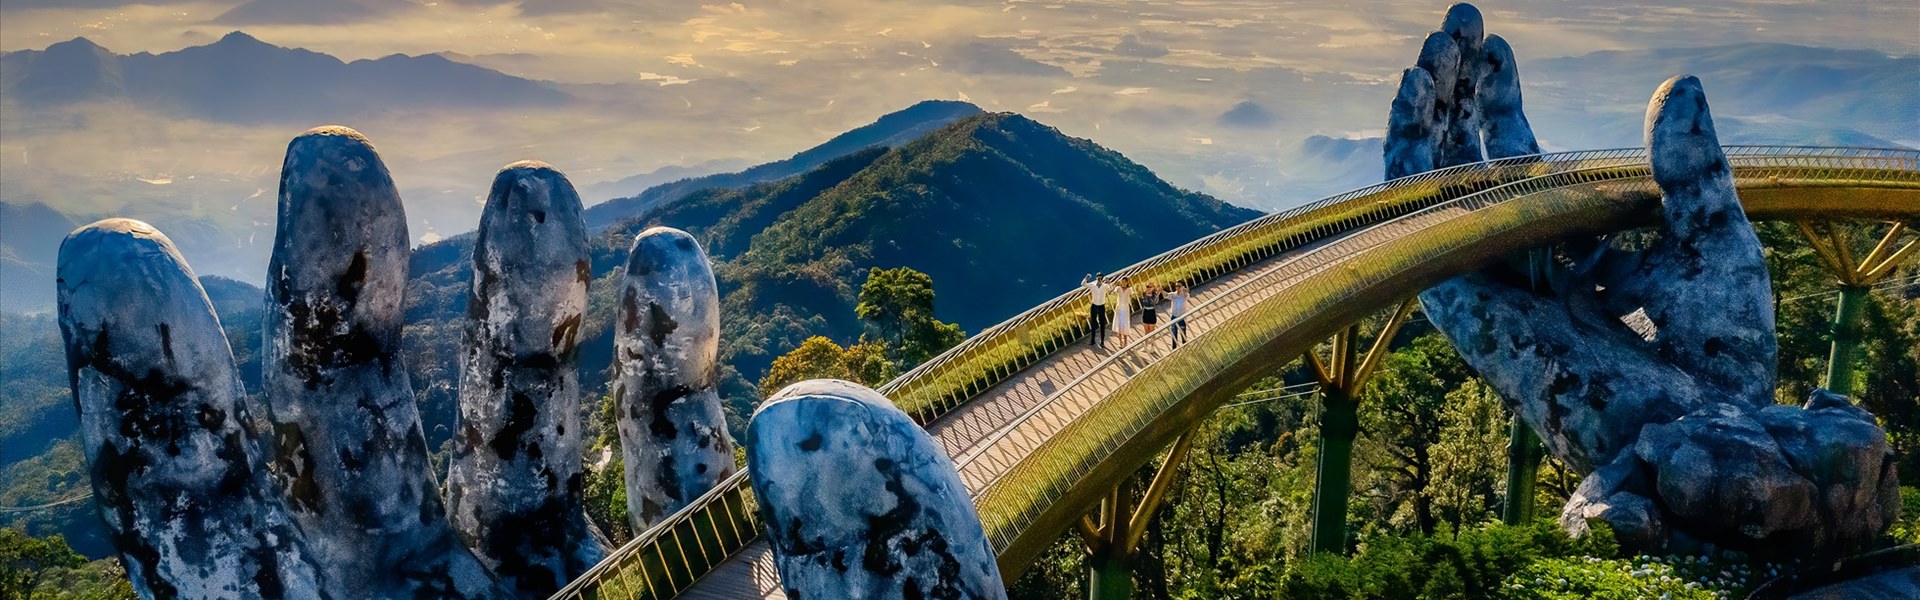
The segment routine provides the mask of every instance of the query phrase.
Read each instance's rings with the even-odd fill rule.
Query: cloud
[[[403,3],[373,0],[250,0],[223,13],[210,22],[223,25],[329,25],[365,22],[389,16],[408,6]]]
[[[645,81],[654,82],[661,86],[683,85],[698,80],[696,79],[686,79],[675,76],[649,72],[641,72],[637,74],[641,81]]]
[[[1113,47],[1112,51],[1119,55],[1144,58],[1156,58],[1166,56],[1169,52],[1168,48],[1164,46],[1145,43],[1136,35],[1126,35],[1118,44]]]
[[[183,4],[197,0],[8,0],[0,5],[0,11],[19,11],[39,9],[91,9],[114,8],[136,5],[160,5]]]
[[[1035,114],[1056,113],[1065,113],[1066,109],[1051,106],[1051,101],[1043,101],[1027,107],[1026,112]]]
[[[972,41],[954,47],[944,52],[939,60],[943,67],[970,74],[993,75],[1017,75],[1051,77],[1067,77],[1071,74],[1063,68],[1030,59],[1009,48],[980,41]]]

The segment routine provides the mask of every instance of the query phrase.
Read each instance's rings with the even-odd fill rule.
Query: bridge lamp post
[[[1894,221],[1877,244],[1865,257],[1857,261],[1853,254],[1851,230],[1846,224],[1826,222],[1824,234],[1807,221],[1799,221],[1798,226],[1822,264],[1839,280],[1838,297],[1834,317],[1831,323],[1832,343],[1829,360],[1822,387],[1836,394],[1851,395],[1855,364],[1863,332],[1861,320],[1869,293],[1875,285],[1885,280],[1901,262],[1920,253],[1920,240],[1911,240],[1900,246],[1899,239],[1906,231],[1906,224]]]

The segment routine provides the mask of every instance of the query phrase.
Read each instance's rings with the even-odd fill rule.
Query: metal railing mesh
[[[1429,258],[1456,250],[1460,244],[1525,223],[1479,218],[1485,209],[1521,197],[1547,195],[1575,199],[1657,194],[1643,149],[1613,149],[1517,157],[1436,170],[1347,192],[1227,228],[1116,272],[1137,281],[1202,283],[1281,254],[1322,245],[1196,303],[1187,315],[1193,337],[1180,351],[1148,361],[1142,350],[1165,344],[1166,327],[1115,353],[998,431],[978,447],[1009,446],[993,453],[975,453],[956,461],[964,480],[989,482],[974,495],[982,521],[997,551],[1005,551],[1069,488],[1206,379],[1192,376],[1244,358],[1277,331],[1286,330]],[[641,533],[553,598],[666,599],[677,595],[759,535],[758,515],[744,468],[669,518]],[[1087,291],[1077,288],[985,330],[879,388],[924,426],[1087,333]],[[1776,146],[1730,146],[1725,148],[1738,180],[1747,184],[1920,184],[1920,151]],[[1407,250],[1392,243],[1412,233],[1441,226],[1479,231],[1433,246]]]

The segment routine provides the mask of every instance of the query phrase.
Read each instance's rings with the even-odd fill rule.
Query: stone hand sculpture
[[[322,566],[268,480],[263,455],[256,446],[233,356],[210,301],[169,239],[146,224],[128,219],[107,219],[79,229],[62,244],[58,267],[59,320],[66,345],[71,381],[97,505],[135,590],[145,598],[346,598],[325,591]]]
[[[615,339],[617,426],[622,445],[629,515],[635,531],[642,531],[680,509],[735,472],[734,450],[717,390],[719,307],[717,287],[708,257],[691,235],[676,229],[654,226],[634,239],[619,295]]]
[[[1630,546],[1650,550],[1696,549],[1706,543],[1766,555],[1830,554],[1846,551],[1881,531],[1897,513],[1897,491],[1890,446],[1870,416],[1841,398],[1818,394],[1801,408],[1774,405],[1776,347],[1771,289],[1761,247],[1735,195],[1731,168],[1719,145],[1703,89],[1695,77],[1676,77],[1658,88],[1647,111],[1646,138],[1654,180],[1664,195],[1654,243],[1642,250],[1624,250],[1604,239],[1567,242],[1567,260],[1523,272],[1502,264],[1442,283],[1420,294],[1426,314],[1517,415],[1535,430],[1555,456],[1589,475],[1562,513],[1562,525],[1581,532],[1591,518],[1605,521]],[[1388,179],[1472,162],[1537,154],[1539,149],[1522,110],[1517,68],[1511,48],[1498,36],[1484,37],[1480,12],[1469,4],[1450,7],[1442,31],[1429,35],[1415,67],[1404,72],[1390,115],[1384,154]]]
[[[167,237],[138,221],[111,219],[79,229],[61,245],[58,295],[73,389],[98,502],[138,593],[147,598],[543,598],[599,561],[607,551],[583,515],[576,347],[590,271],[579,199],[562,174],[538,162],[511,165],[498,175],[479,233],[460,421],[450,477],[451,521],[435,481],[399,346],[409,251],[405,216],[391,176],[367,139],[346,128],[325,126],[298,136],[288,146],[279,198],[279,222],[268,275],[263,384],[270,431],[255,436],[227,340],[203,291]]]
[[[792,385],[765,401],[753,417],[747,433],[748,461],[755,493],[787,595],[796,598],[886,599],[890,598],[1005,599],[1005,592],[994,554],[953,463],[925,431],[878,392],[847,381],[812,380]]]
[[[589,525],[584,514],[578,347],[591,272],[580,198],[563,174],[542,162],[521,162],[504,167],[496,176],[481,217],[473,254],[474,277],[470,294],[457,428],[453,438],[446,494],[451,521],[461,537],[507,585],[530,597],[546,598],[606,557],[607,545]]]

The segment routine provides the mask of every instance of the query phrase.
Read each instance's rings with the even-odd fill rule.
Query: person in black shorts
[[[1140,296],[1140,304],[1142,308],[1142,321],[1146,334],[1150,334],[1156,329],[1158,321],[1157,307],[1164,301],[1165,295],[1156,283],[1148,283],[1145,289]]]
[[[1091,302],[1089,310],[1090,328],[1089,345],[1104,348],[1109,321],[1106,304],[1106,299],[1111,287],[1104,281],[1103,274],[1096,273],[1083,276],[1081,286],[1089,291]]]

